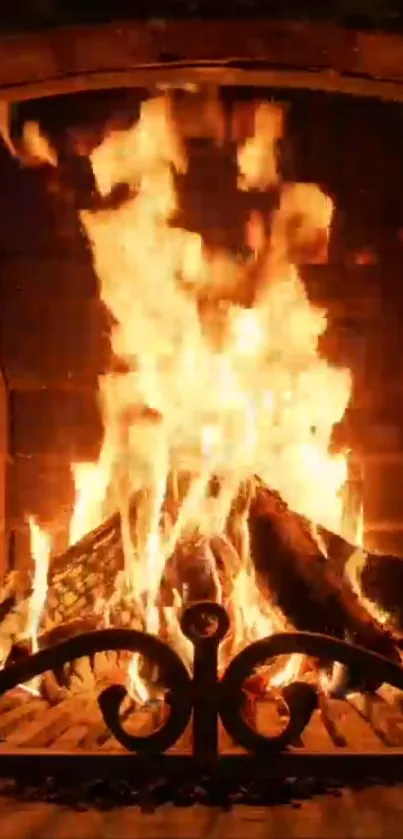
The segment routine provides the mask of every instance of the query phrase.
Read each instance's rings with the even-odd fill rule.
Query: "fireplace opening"
[[[166,720],[188,711],[188,677],[156,647],[105,653],[95,645],[87,655],[79,640],[107,629],[132,629],[163,641],[206,688],[193,737],[196,752],[212,733],[202,723],[209,679],[222,678],[224,738],[254,745],[229,711],[236,685],[226,668],[248,645],[281,633],[320,633],[342,643],[333,649],[301,644],[261,649],[271,661],[244,675],[242,713],[249,731],[302,745],[294,725],[295,707],[305,723],[311,717],[332,744],[331,696],[347,698],[354,721],[342,738],[356,737],[370,695],[378,723],[359,737],[373,748],[378,734],[401,746],[400,726],[392,725],[382,702],[394,702],[403,625],[401,596],[403,537],[400,470],[402,465],[400,351],[402,231],[400,130],[403,115],[400,104],[302,91],[207,87],[152,91],[133,89],[70,95],[21,103],[11,113],[0,150],[1,190],[0,362],[3,374],[0,411],[4,453],[0,499],[4,498],[0,646],[3,674],[28,663],[39,649],[48,653],[46,675],[33,673],[0,700],[0,735],[10,747],[101,748],[140,748],[136,739],[156,733],[158,748],[172,746]],[[119,712],[133,741],[121,739],[106,705],[97,707],[96,695],[119,684],[127,689]],[[343,653],[344,641],[389,660],[394,687],[385,691],[383,670]],[[71,642],[72,661],[52,662],[51,652],[59,642]],[[165,681],[183,689],[182,705],[166,703]],[[216,642],[216,675],[205,663]],[[201,600],[206,607],[194,614],[190,625],[186,611]],[[181,740],[183,750],[191,749],[188,730]],[[314,708],[311,691],[319,691],[319,707]]]

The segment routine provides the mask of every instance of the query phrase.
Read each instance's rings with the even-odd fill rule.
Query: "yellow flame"
[[[75,486],[75,499],[74,508],[70,523],[69,534],[69,542],[72,546],[87,533],[98,525],[102,519],[103,508],[110,476],[101,459],[98,463],[86,462],[72,463],[71,468]]]
[[[158,634],[162,621],[176,648],[188,648],[177,623],[182,601],[177,591],[170,611],[159,601],[164,566],[179,542],[197,532],[206,539],[225,534],[230,512],[242,486],[257,474],[282,495],[291,508],[328,527],[340,531],[342,516],[341,490],[346,478],[346,458],[328,454],[333,425],[342,418],[349,398],[351,383],[349,371],[332,368],[318,353],[318,341],[326,326],[326,314],[310,304],[295,263],[298,255],[308,252],[316,259],[324,259],[333,209],[332,200],[313,184],[284,184],[267,242],[263,225],[254,221],[249,232],[256,251],[263,255],[257,281],[228,253],[207,250],[199,236],[174,225],[177,206],[175,172],[186,172],[186,156],[167,98],[162,97],[143,103],[139,121],[127,131],[110,132],[90,156],[99,192],[107,196],[118,182],[130,187],[128,200],[113,209],[82,213],[100,283],[100,294],[116,322],[111,337],[113,352],[125,362],[129,372],[102,376],[100,384],[108,465],[74,465],[78,501],[72,522],[71,539],[76,539],[106,514],[105,499],[121,509],[126,581],[146,630]],[[279,621],[260,595],[254,577],[245,521],[238,526],[242,545],[228,605],[232,617],[233,647],[273,632]],[[255,136],[240,152],[238,159],[243,188],[268,188],[276,178],[273,148],[283,129],[279,111],[272,104],[257,111]],[[144,702],[147,692],[138,674],[138,656],[133,657],[128,678],[137,697]],[[174,514],[167,511],[172,475],[179,480]],[[257,282],[248,309],[239,302],[251,282]],[[130,520],[129,500],[137,492],[137,514],[135,524]],[[212,478],[219,479],[215,494],[209,489]],[[217,597],[223,597],[216,568]]]
[[[48,569],[52,546],[51,534],[41,528],[31,515],[28,520],[30,535],[30,550],[34,565],[34,572],[32,590],[28,605],[27,621],[23,635],[31,640],[32,652],[38,652],[38,635],[42,612],[45,605],[48,585]],[[35,695],[39,693],[41,677],[35,677],[22,687]]]
[[[32,516],[29,516],[28,521],[30,533],[30,545],[31,555],[34,562],[34,573],[32,591],[30,599],[28,617],[25,632],[26,636],[31,639],[33,651],[37,651],[37,637],[42,611],[46,601],[49,560],[51,554],[52,544],[51,534],[41,528]]]
[[[56,168],[58,162],[56,153],[48,141],[41,132],[37,122],[31,121],[24,124],[23,133],[23,151],[28,156],[27,159],[33,166],[34,163],[41,164],[46,163]]]
[[[239,172],[238,187],[245,190],[255,188],[265,190],[273,186],[278,181],[278,174],[276,154],[276,141],[283,135],[283,111],[281,107],[273,103],[260,103],[255,110],[254,125],[254,133],[238,151],[238,164]]]

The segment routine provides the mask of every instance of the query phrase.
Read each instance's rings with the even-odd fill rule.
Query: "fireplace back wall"
[[[108,316],[100,301],[89,249],[79,224],[78,211],[93,200],[87,171],[72,150],[73,129],[101,137],[103,124],[112,115],[126,122],[137,113],[138,91],[109,91],[27,103],[20,107],[14,131],[17,138],[23,121],[35,118],[58,148],[60,167],[27,168],[11,156],[4,144],[0,148],[0,263],[0,357],[7,388],[10,461],[7,472],[6,501],[7,544],[2,569],[29,565],[27,515],[32,515],[55,533],[55,549],[64,549],[74,493],[69,463],[95,459],[103,436],[97,401],[97,379],[110,363]],[[275,97],[287,103],[286,139],[280,156],[285,179],[317,182],[335,198],[336,212],[328,266],[304,266],[302,272],[312,299],[327,305],[331,316],[322,350],[333,360],[351,366],[356,382],[352,408],[343,432],[360,456],[366,456],[365,505],[369,541],[381,548],[398,551],[403,549],[403,490],[399,489],[401,458],[402,383],[399,332],[403,303],[399,280],[402,265],[403,177],[400,145],[403,123],[402,106],[299,91],[275,91]],[[189,137],[190,159],[189,179],[183,198],[183,223],[200,231],[210,240],[241,247],[242,227],[252,206],[265,206],[265,197],[235,191],[235,139],[229,135],[220,149],[201,132],[193,115],[193,137]],[[246,107],[258,96],[254,90],[225,91],[225,108],[230,111],[236,101]],[[273,97],[273,91],[259,91],[258,99]],[[371,265],[356,264],[367,261],[368,249],[372,250]]]
[[[74,499],[73,485],[69,465],[71,461],[92,460],[97,456],[102,433],[97,403],[97,377],[105,366],[108,353],[107,320],[99,299],[96,280],[92,272],[91,259],[80,231],[74,194],[60,188],[48,167],[33,169],[22,167],[2,146],[0,150],[1,187],[0,192],[2,222],[1,235],[1,356],[8,394],[8,420],[11,459],[8,469],[6,512],[8,541],[8,565],[21,568],[29,562],[27,515],[32,515],[44,526],[51,526],[56,536],[56,548],[65,548],[66,530]]]

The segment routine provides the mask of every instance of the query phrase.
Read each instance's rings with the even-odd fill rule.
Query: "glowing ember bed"
[[[403,213],[400,164],[401,86],[398,69],[403,46],[399,39],[342,32],[318,26],[248,23],[248,39],[241,23],[182,23],[124,25],[4,39],[0,77],[2,148],[1,321],[4,535],[1,558],[4,582],[0,599],[0,774],[107,776],[156,773],[242,782],[251,777],[398,777],[403,768],[402,562],[400,558],[402,523],[399,340]]]

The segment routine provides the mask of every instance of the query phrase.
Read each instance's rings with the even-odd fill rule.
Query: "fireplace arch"
[[[50,101],[55,95],[133,87],[153,89],[159,86],[180,85],[188,81],[205,86],[242,86],[310,91],[380,99],[403,101],[403,37],[372,33],[352,32],[327,24],[273,22],[269,20],[227,21],[156,21],[118,22],[100,26],[71,27],[43,32],[0,36],[2,60],[0,68],[0,101],[11,105],[47,97]],[[12,271],[23,270],[13,252],[13,266],[6,253],[4,276],[12,281]],[[44,284],[52,284],[50,266],[40,265]],[[19,390],[21,381],[18,369],[14,374],[12,389]],[[26,403],[28,397],[22,396],[21,403]]]
[[[23,100],[83,91],[122,87],[194,84],[246,85],[312,89],[399,101],[403,99],[403,35],[353,31],[327,23],[274,21],[269,19],[233,19],[229,20],[178,20],[118,21],[103,25],[62,27],[41,32],[1,35],[0,100],[11,103]]]

